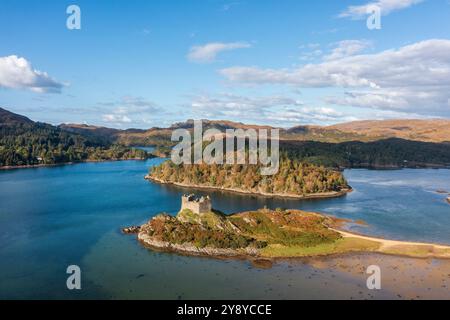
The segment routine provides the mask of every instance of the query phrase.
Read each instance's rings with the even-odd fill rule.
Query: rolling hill
[[[427,142],[450,142],[450,120],[442,119],[434,119],[432,120],[395,120],[365,121],[360,121],[345,123],[327,127],[324,128],[327,130],[333,130],[348,134],[354,134],[364,136],[371,140],[376,140],[390,138],[399,138],[409,140]]]
[[[335,143],[348,142],[352,141],[369,142],[394,138],[421,142],[450,143],[450,120],[437,119],[433,120],[399,120],[361,121],[351,122],[329,126],[319,126],[303,125],[285,129],[280,127],[280,139],[288,141],[313,141]],[[60,125],[64,130],[112,141],[126,145],[145,145],[168,146],[172,145],[170,139],[172,131],[179,128],[193,130],[193,119],[185,122],[176,123],[167,128],[154,127],[147,130],[135,129],[122,130],[75,124],[68,124]],[[214,128],[223,132],[227,129],[271,129],[276,128],[270,126],[252,125],[229,121],[221,121],[203,120],[203,130]]]

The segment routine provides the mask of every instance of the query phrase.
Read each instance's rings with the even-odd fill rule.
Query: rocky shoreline
[[[182,253],[190,255],[200,256],[219,257],[238,257],[255,258],[259,256],[257,250],[253,248],[233,249],[225,249],[209,247],[205,247],[201,248],[197,247],[190,243],[178,244],[174,244],[169,242],[156,240],[144,232],[138,232],[138,240],[145,246],[154,249],[171,252],[178,253]]]
[[[209,186],[189,184],[174,182],[164,181],[164,180],[155,178],[149,175],[145,175],[144,179],[160,184],[171,185],[184,188],[190,188],[206,190],[215,191],[222,191],[248,195],[268,197],[279,198],[302,199],[311,199],[332,198],[336,198],[344,196],[354,190],[351,187],[340,191],[335,191],[320,193],[303,195],[291,194],[270,193],[249,191],[243,189],[229,188]]]

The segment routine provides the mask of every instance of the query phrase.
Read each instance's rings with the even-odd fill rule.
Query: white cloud
[[[150,122],[149,118],[153,118],[152,116],[156,114],[162,114],[161,109],[152,102],[141,97],[125,96],[118,101],[99,103],[104,114],[102,116],[103,121],[119,125],[132,123],[136,124]],[[109,110],[105,110],[106,107]]]
[[[304,104],[300,101],[292,98],[279,96],[249,97],[239,95],[223,93],[218,95],[212,96],[206,95],[194,96],[192,103],[192,107],[196,110],[200,110],[207,113],[212,112],[215,114],[221,113],[222,115],[241,114],[241,112],[246,112],[250,113],[255,112],[261,112],[273,107],[280,106],[300,106]]]
[[[132,121],[129,117],[125,115],[110,114],[106,114],[102,116],[102,119],[107,122],[110,122],[118,124],[123,123],[131,123]]]
[[[377,0],[379,1],[374,1],[367,3],[363,5],[354,6],[350,6],[338,16],[344,18],[361,19],[367,17],[368,11],[371,7],[376,6],[380,8],[382,15],[387,15],[394,11],[396,11],[408,8],[423,1],[424,0]]]
[[[414,92],[405,92],[389,90],[375,90],[371,92],[367,91],[349,91],[345,93],[343,97],[329,97],[325,99],[328,103],[340,105],[348,105],[356,107],[369,108],[375,108],[387,110],[393,109],[394,110],[408,110],[410,105],[407,97],[411,98],[420,99],[420,92],[416,96]]]
[[[323,54],[322,50],[318,49],[308,52],[303,52],[300,57],[300,60],[305,61],[311,61],[317,58],[320,58]]]
[[[345,40],[337,43],[337,45],[332,51],[332,52],[324,57],[325,60],[333,60],[340,59],[345,57],[354,55],[361,52],[367,48],[371,46],[371,42],[366,40]]]
[[[188,59],[193,62],[200,63],[209,63],[214,61],[219,53],[232,50],[244,48],[249,48],[252,46],[248,43],[244,42],[224,43],[216,42],[214,43],[210,43],[200,46],[193,46],[190,50],[188,55]]]
[[[344,40],[333,44],[329,47],[332,47],[331,51],[327,54],[325,54],[323,49],[321,49],[320,44],[312,43],[305,45],[301,45],[299,48],[306,51],[302,52],[300,56],[300,60],[310,62],[314,61],[318,59],[323,60],[334,60],[339,59],[357,54],[372,46],[371,42],[367,40]]]
[[[282,108],[281,110],[277,110],[270,113],[271,121],[275,121],[277,123],[286,124],[283,126],[294,126],[300,124],[333,124],[339,122],[344,122],[353,121],[358,118],[345,114],[336,110],[332,108],[326,107],[311,107],[291,108],[287,108]]]
[[[295,69],[263,69],[255,67],[234,67],[219,70],[229,81],[247,84],[284,84],[307,88],[334,87],[347,89],[348,93],[345,97],[332,97],[334,103],[361,107],[409,111],[423,114],[450,115],[448,100],[450,96],[450,40],[433,39],[405,46],[396,50],[388,50],[375,54],[357,55],[340,58],[315,64],[308,64]]]
[[[250,97],[226,93],[212,96],[202,95],[193,97],[191,105],[194,114],[201,114],[203,118],[216,119],[224,119],[252,123],[278,125],[286,127],[302,124],[318,123],[325,124],[354,120],[355,118],[349,116],[332,108],[326,107],[313,107],[305,106],[303,102],[293,98],[284,96],[274,96]]]
[[[0,87],[14,89],[26,89],[40,93],[59,93],[64,85],[51,78],[47,73],[33,69],[32,65],[26,59],[15,55],[10,55],[12,56],[0,57]]]

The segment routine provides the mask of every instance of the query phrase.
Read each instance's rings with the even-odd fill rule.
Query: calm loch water
[[[343,298],[342,293],[356,285],[351,278],[344,282],[327,273],[317,274],[317,270],[305,264],[278,263],[270,270],[254,269],[249,262],[234,260],[223,261],[205,258],[196,258],[149,251],[138,245],[134,237],[121,235],[119,229],[124,226],[141,224],[161,211],[176,214],[180,205],[180,197],[186,190],[174,187],[153,184],[142,179],[149,167],[163,161],[158,158],[146,161],[92,163],[46,168],[0,171],[0,299],[32,298],[61,298],[65,299],[92,298],[188,299],[203,298]],[[259,208],[263,206],[293,208],[315,211],[367,222],[369,226],[349,225],[350,229],[363,233],[403,240],[436,242],[450,244],[450,205],[445,202],[446,194],[438,194],[437,190],[450,190],[450,170],[424,170],[389,171],[348,170],[344,173],[355,191],[343,198],[314,200],[283,200],[216,192],[207,192],[212,196],[214,207],[227,213]],[[66,267],[73,264],[80,265],[82,272],[82,290],[75,292],[66,289]]]

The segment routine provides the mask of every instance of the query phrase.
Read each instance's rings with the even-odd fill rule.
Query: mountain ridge
[[[206,120],[202,120],[204,130],[214,128],[223,131],[227,129],[280,129],[280,140],[314,141],[338,143],[343,142],[356,141],[367,142],[393,138],[399,138],[412,141],[431,142],[450,142],[450,120],[444,119],[437,119],[417,120],[413,119],[383,120],[366,120],[342,123],[328,126],[310,125],[300,125],[285,129],[279,127],[266,125],[248,124],[225,120]],[[175,123],[168,127],[164,128],[160,127],[155,127],[148,129],[113,129],[104,127],[92,126],[87,126],[83,128],[76,124],[70,124],[60,125],[67,129],[82,129],[101,134],[102,130],[108,129],[112,130],[113,134],[125,142],[127,138],[146,139],[151,140],[152,137],[166,138],[170,139],[171,132],[176,129],[182,129],[193,130],[193,120],[186,120],[188,121]]]

